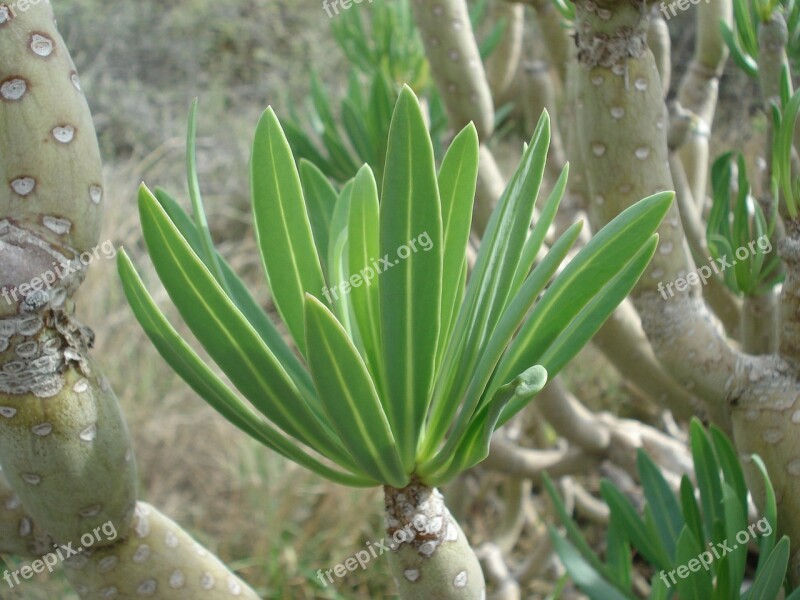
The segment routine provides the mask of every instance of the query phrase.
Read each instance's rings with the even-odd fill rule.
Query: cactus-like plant
[[[653,232],[672,199],[668,192],[643,200],[599,234],[550,282],[577,236],[581,224],[570,227],[534,269],[534,262],[567,184],[565,170],[532,232],[528,230],[545,166],[550,122],[544,114],[517,171],[493,214],[473,272],[468,278],[465,255],[478,166],[478,139],[472,124],[456,135],[437,174],[430,140],[416,96],[406,86],[396,103],[389,134],[381,193],[367,165],[338,194],[324,183],[304,190],[281,125],[271,108],[263,114],[256,132],[251,163],[253,210],[261,255],[274,302],[300,357],[290,348],[210,242],[197,187],[193,159],[189,161],[195,220],[191,219],[167,193],[140,188],[139,205],[144,236],[156,271],[186,324],[250,405],[222,383],[163,317],[124,252],[118,256],[123,286],[136,316],[164,358],[204,398],[235,425],[274,450],[332,480],[355,486],[384,485],[388,533],[425,523],[424,533],[404,541],[389,559],[403,598],[483,598],[482,573],[465,537],[435,488],[486,457],[492,432],[525,406],[544,384],[547,372],[556,373],[580,349],[634,284],[653,253]],[[336,202],[330,221],[312,218],[323,202]],[[318,244],[321,235],[330,241],[326,247]]]
[[[4,472],[0,494],[4,502],[0,539],[0,552],[40,556],[58,548],[83,549],[83,537],[99,530],[113,532],[76,556],[69,557],[68,577],[82,598],[256,598],[255,593],[165,516],[137,501],[137,475],[130,437],[111,385],[89,353],[94,335],[75,318],[73,296],[96,252],[102,214],[103,194],[100,159],[91,118],[70,54],[57,31],[49,2],[0,6],[0,284],[0,462]]]

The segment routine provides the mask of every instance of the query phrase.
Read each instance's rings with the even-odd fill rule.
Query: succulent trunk
[[[89,353],[95,334],[75,319],[72,296],[83,280],[87,265],[97,257],[103,195],[100,157],[91,117],[72,60],[57,30],[50,4],[42,1],[17,11],[0,4],[0,251],[0,461],[5,476],[0,480],[0,497],[6,510],[0,523],[0,551],[41,556],[59,546],[82,548],[92,536],[92,546],[70,563],[85,562],[84,568],[71,569],[69,576],[82,598],[197,598],[258,597],[170,520],[137,501],[137,474],[129,432],[109,382]],[[102,538],[99,531],[115,533]]]
[[[783,295],[783,323],[780,355],[754,356],[740,352],[724,336],[720,326],[703,301],[699,285],[692,285],[664,298],[657,287],[687,276],[697,268],[685,244],[685,237],[677,209],[673,206],[659,229],[659,250],[631,296],[641,316],[645,332],[659,360],[690,390],[703,400],[711,418],[726,429],[732,427],[737,450],[742,458],[755,451],[763,457],[776,490],[779,512],[779,528],[793,539],[800,539],[800,515],[796,505],[800,489],[800,448],[797,443],[800,414],[798,364],[797,261],[798,233],[796,225],[780,250],[788,272]],[[656,65],[644,38],[645,24],[641,3],[624,0],[606,0],[602,2],[577,2],[580,67],[577,71],[578,109],[581,150],[586,162],[594,218],[603,223],[643,195],[674,187],[667,160],[666,115]],[[760,475],[745,459],[746,472],[752,486],[757,489]],[[791,576],[797,579],[800,556],[795,550],[791,565]],[[611,17],[600,16],[601,10],[611,11]]]
[[[389,555],[390,567],[398,586],[401,599],[408,600],[427,598],[441,600],[455,599],[484,600],[486,596],[484,577],[478,560],[463,532],[445,504],[442,494],[436,489],[415,482],[403,489],[384,486],[387,538],[392,540],[392,550]]]

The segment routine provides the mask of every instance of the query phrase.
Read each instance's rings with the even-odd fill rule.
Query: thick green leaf
[[[465,393],[461,411],[444,448],[439,454],[440,460],[454,451],[475,412],[494,400],[496,393],[489,395],[486,386],[497,364],[511,339],[538,296],[553,276],[575,242],[582,227],[581,223],[575,223],[554,243],[547,255],[527,279],[514,300],[505,312],[482,353],[480,361],[469,376],[469,384]],[[438,447],[451,424],[448,420],[441,418],[432,418],[429,423],[421,453],[425,460]],[[517,412],[526,404],[527,399],[519,397],[510,399]]]
[[[681,478],[680,489],[680,495],[682,514],[686,525],[691,531],[695,539],[705,542],[705,534],[703,528],[700,512],[695,495],[695,488],[686,474]]]
[[[568,265],[563,270],[536,305],[500,363],[493,381],[494,385],[532,364],[539,364],[541,355],[562,333],[581,310],[594,299],[607,283],[648,243],[667,211],[675,194],[671,192],[663,192],[649,197],[638,202],[624,211],[599,231]]]
[[[698,419],[693,418],[690,425],[690,443],[698,486],[700,491],[703,520],[706,534],[706,538],[718,542],[724,539],[715,536],[714,523],[721,518],[722,502],[722,490],[719,472],[720,468],[710,443],[701,423]]]
[[[709,434],[726,483],[730,485],[734,492],[735,496],[739,499],[743,513],[747,515],[748,507],[748,491],[741,465],[739,461],[735,450],[731,442],[719,427],[712,424],[709,428]]]
[[[395,433],[405,468],[412,469],[416,457],[417,443],[423,427],[430,399],[440,325],[442,270],[442,215],[432,147],[425,123],[416,98],[410,88],[404,87],[397,102],[391,123],[380,210],[380,252],[389,265],[385,265],[380,276],[380,311],[390,424]],[[411,252],[410,244],[426,235],[431,247]]]
[[[355,179],[352,192],[348,231],[349,281],[351,285],[350,298],[357,331],[358,346],[372,376],[380,397],[385,398],[385,380],[383,360],[380,315],[380,280],[378,272],[377,258],[380,250],[379,227],[379,204],[377,186],[371,170],[366,164],[359,172]]]
[[[306,295],[305,304],[306,335],[309,366],[319,395],[322,400],[331,424],[357,464],[372,477],[396,488],[404,488],[410,480],[403,471],[392,432],[367,369],[347,333],[328,309],[311,295]]]
[[[601,494],[608,505],[612,513],[624,529],[625,536],[645,558],[649,562],[657,568],[669,570],[671,563],[671,558],[666,555],[657,537],[656,532],[652,532],[630,503],[614,485],[604,479],[601,483]]]
[[[779,597],[786,575],[790,552],[790,542],[788,536],[783,536],[765,561],[763,567],[758,570],[753,585],[749,591],[747,600],[773,600]]]
[[[441,486],[462,472],[478,464],[488,456],[491,439],[501,412],[512,399],[527,404],[544,386],[547,380],[547,372],[539,366],[533,366],[497,391],[494,399],[475,414],[463,435],[458,438],[458,443],[453,452],[447,446],[441,450],[437,459],[430,464],[436,465],[443,464],[447,466],[428,477],[427,464],[420,465],[417,470],[419,476],[431,486]]]
[[[226,260],[217,253],[222,273],[226,283],[224,287],[230,298],[234,302],[245,318],[255,329],[288,373],[319,418],[323,414],[309,373],[286,342],[284,338],[252,295],[244,283],[236,274]],[[157,200],[197,256],[203,253],[203,246],[195,225],[191,219],[175,200],[163,189],[157,188],[154,193]]]
[[[637,466],[646,501],[653,512],[653,517],[661,539],[669,556],[675,556],[676,546],[680,534],[684,526],[684,520],[682,516],[679,504],[669,485],[664,478],[659,468],[641,448],[637,453]]]
[[[437,429],[451,424],[459,408],[459,401],[466,393],[470,380],[483,350],[495,328],[508,299],[513,279],[526,239],[544,169],[549,141],[549,117],[545,111],[539,122],[531,144],[524,154],[520,165],[490,218],[455,326],[447,344],[438,374],[431,411],[432,415],[430,421]],[[502,381],[498,381],[498,387],[536,363],[532,361],[513,372],[505,373]],[[471,415],[479,398],[469,400],[474,404],[461,410],[466,418]]]
[[[278,120],[271,108],[267,108],[258,123],[253,146],[251,164],[251,185],[256,234],[261,255],[275,304],[300,351],[305,355],[303,312],[303,299],[306,292],[320,298],[325,285],[306,209],[300,180],[289,145]]]
[[[139,212],[145,239],[150,255],[159,277],[183,319],[212,358],[222,369],[230,380],[255,407],[283,430],[323,455],[352,471],[355,466],[327,425],[319,420],[274,354],[230,299],[181,235],[160,205],[146,187],[142,186],[139,195]]]
[[[574,583],[592,600],[631,600],[635,598],[634,594],[627,595],[612,585],[586,561],[570,542],[560,536],[554,528],[548,525],[551,540],[556,551]]]
[[[678,595],[683,600],[707,600],[711,595],[713,587],[711,573],[705,569],[698,557],[703,550],[701,543],[696,540],[688,527],[683,527],[676,541],[676,578]],[[669,581],[673,581],[670,576]]]
[[[768,535],[762,535],[759,541],[759,568],[763,566],[763,563],[773,550],[777,536],[777,504],[776,495],[763,460],[758,455],[752,455],[753,462],[761,474],[764,481],[764,488],[765,496],[759,504],[763,506],[764,512],[764,519],[766,519],[770,530]]]
[[[334,209],[338,199],[338,194],[325,175],[316,165],[304,159],[299,160],[299,171],[310,224],[323,271],[327,271],[327,258],[330,245],[330,232]]]
[[[610,315],[628,295],[637,283],[655,253],[659,236],[654,235],[633,256],[629,263],[625,264],[618,273],[609,279],[590,302],[586,304],[542,355],[539,360],[544,367],[555,376],[597,332]]]
[[[118,269],[126,297],[137,319],[160,354],[175,372],[185,380],[190,387],[224,417],[247,434],[271,449],[324,477],[345,485],[369,487],[380,484],[379,480],[370,479],[366,474],[343,473],[321,462],[296,445],[294,441],[285,437],[238,397],[203,361],[198,355],[179,335],[153,301],[124,250],[118,254]]]
[[[471,123],[455,137],[444,158],[438,176],[438,184],[441,198],[443,229],[443,262],[442,285],[441,326],[438,363],[440,361],[455,322],[456,316],[465,291],[460,287],[462,270],[465,259],[471,226],[472,212],[477,180],[479,145],[477,132]]]
[[[569,164],[566,164],[554,186],[548,199],[540,211],[539,217],[525,244],[513,281],[510,297],[514,297],[536,261],[545,238],[554,220],[564,194],[568,180]]]

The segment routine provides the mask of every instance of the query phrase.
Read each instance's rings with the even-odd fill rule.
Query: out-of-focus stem
[[[424,0],[414,0],[412,6],[415,22],[420,32],[432,73],[445,105],[451,125],[457,132],[472,120],[482,141],[488,140],[493,130],[494,110],[491,93],[469,17],[466,0],[439,0],[435,3]]]
[[[702,207],[705,202],[709,163],[709,137],[718,98],[718,84],[728,57],[729,52],[720,32],[720,22],[732,25],[732,0],[715,0],[695,5],[697,39],[693,58],[678,90],[678,101],[686,109],[698,116],[689,138],[679,152],[695,202]]]
[[[671,58],[671,40],[668,26],[658,10],[655,7],[651,13],[649,26],[647,34],[647,41],[654,55],[658,72],[661,79],[662,88],[666,97],[670,88],[672,71]]]
[[[522,55],[524,27],[524,5],[518,3],[496,2],[491,4],[491,11],[492,19],[496,22],[503,21],[505,25],[502,38],[486,62],[486,72],[490,89],[493,97],[498,102],[504,95],[518,72]]]
[[[778,303],[776,294],[770,292],[755,296],[746,296],[743,301],[742,322],[742,349],[750,354],[771,354],[777,350],[777,328],[776,321],[778,310]]]

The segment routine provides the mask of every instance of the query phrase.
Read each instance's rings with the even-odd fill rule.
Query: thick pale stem
[[[113,532],[115,544],[71,557],[65,561],[65,573],[82,598],[131,598],[148,597],[178,600],[258,600],[258,595],[213,555],[194,540],[176,524],[153,507],[140,501],[136,506],[135,517],[129,529],[123,529]],[[102,529],[103,534],[111,533],[110,529]]]
[[[773,293],[767,293],[762,295],[745,297],[743,302],[742,323],[742,349],[749,354],[773,354],[777,348],[777,330],[776,321],[778,310],[777,296]]]
[[[443,99],[451,125],[457,132],[472,120],[482,141],[488,139],[493,130],[494,110],[491,93],[469,17],[466,0],[440,0],[434,3],[423,0],[415,0],[412,4],[415,22],[419,29],[435,81]]]
[[[740,353],[727,342],[701,298],[697,286],[685,286],[666,301],[653,289],[658,282],[673,282],[696,269],[685,246],[681,222],[673,208],[659,229],[660,248],[633,294],[646,333],[660,361],[707,402],[713,418],[725,426],[729,407],[738,454],[757,452],[765,461],[777,494],[780,529],[792,539],[800,539],[800,513],[797,509],[797,499],[800,495],[800,450],[797,445],[800,416],[798,360],[797,297],[784,298],[784,319],[796,325],[782,330],[781,351],[784,357],[755,357]],[[666,157],[666,135],[659,123],[665,114],[653,57],[645,47],[624,42],[622,50],[606,40],[619,40],[614,29],[637,30],[640,16],[634,6],[626,0],[583,1],[577,2],[583,70],[579,76],[579,99],[583,101],[580,126],[593,193],[606,193],[609,199],[600,215],[603,221],[654,190],[672,188]],[[583,5],[613,9],[616,17],[602,22]],[[792,578],[799,578],[800,552],[792,555]],[[607,55],[615,50],[619,59],[607,65],[593,59]],[[760,476],[752,469],[748,469],[748,480],[756,487]],[[794,267],[786,257],[788,288],[797,290],[787,272]],[[799,234],[787,232],[787,237],[796,240]]]
[[[668,25],[657,10],[651,14],[647,37],[648,44],[654,55],[664,94],[666,96],[670,88],[672,72],[671,55],[671,40]]]
[[[524,27],[524,5],[516,3],[496,2],[491,5],[491,15],[495,22],[504,22],[504,29],[502,38],[486,62],[486,70],[489,86],[493,97],[498,101],[503,98],[518,72],[522,55]]]
[[[577,71],[579,141],[590,180],[593,216],[600,223],[607,222],[623,208],[655,192],[674,189],[668,164],[666,114],[660,82],[653,57],[645,43],[646,23],[637,7],[627,2],[607,1],[602,3],[585,2],[595,10],[587,10],[582,2],[578,3],[579,56],[581,67]],[[707,401],[710,416],[726,428],[727,412],[722,400],[732,383],[737,356],[723,336],[719,326],[702,301],[698,285],[687,286],[684,279],[696,268],[687,247],[677,207],[673,205],[659,228],[659,248],[633,293],[633,300],[642,318],[642,325],[659,359],[688,391]],[[601,8],[613,9],[613,17],[600,19],[595,12]],[[679,278],[684,285],[675,286]]]
[[[728,57],[728,50],[720,32],[720,22],[732,25],[732,7],[731,0],[714,0],[714,2],[705,2],[695,6],[697,38],[694,56],[681,82],[678,93],[678,101],[686,109],[694,113],[697,117],[688,140],[681,148],[679,154],[685,169],[692,195],[699,207],[705,203],[709,161],[709,137],[718,98],[718,83]]]
[[[425,598],[441,600],[485,600],[486,596],[484,577],[478,560],[465,535],[446,507],[443,496],[435,489],[413,482],[409,487],[401,489],[384,487],[387,535],[398,545],[390,552],[389,561],[402,600],[415,600]]]

